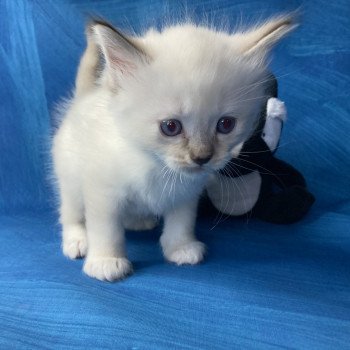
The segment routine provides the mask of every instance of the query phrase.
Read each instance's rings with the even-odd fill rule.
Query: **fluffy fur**
[[[60,218],[63,229],[63,253],[70,258],[86,257],[84,268],[85,273],[98,279],[111,281],[125,277],[132,271],[132,264],[127,260],[124,242],[124,228],[139,229],[152,228],[159,217],[164,217],[164,229],[160,241],[166,260],[178,264],[195,264],[202,261],[206,247],[196,239],[194,230],[198,199],[211,173],[224,167],[227,161],[238,154],[244,141],[248,138],[254,129],[264,95],[263,81],[267,78],[267,55],[272,46],[295,26],[292,16],[281,16],[246,32],[232,35],[189,24],[173,26],[159,32],[152,29],[142,37],[126,37],[107,23],[96,21],[87,27],[88,46],[82,58],[77,77],[75,95],[54,140],[52,152],[61,199]],[[160,122],[169,119],[178,119],[183,127],[181,134],[172,137],[166,136],[160,131]],[[235,117],[235,128],[228,135],[216,132],[217,121],[224,116]],[[195,160],[210,159],[200,166]]]

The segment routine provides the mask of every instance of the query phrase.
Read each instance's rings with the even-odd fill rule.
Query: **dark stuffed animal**
[[[265,106],[261,113],[259,124],[254,134],[243,146],[238,158],[232,159],[227,166],[211,179],[207,187],[205,196],[200,204],[200,213],[208,214],[217,211],[227,215],[237,216],[246,215],[270,222],[281,224],[288,224],[298,221],[308,212],[314,201],[314,197],[307,189],[305,180],[301,173],[285,162],[273,156],[277,148],[286,114],[284,103],[277,99],[277,80],[271,75],[267,82],[266,94],[267,98]]]

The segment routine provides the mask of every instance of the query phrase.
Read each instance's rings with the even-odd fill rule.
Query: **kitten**
[[[124,229],[148,229],[156,225],[158,217],[164,217],[164,228],[160,241],[166,259],[178,265],[200,263],[205,253],[205,245],[197,240],[194,232],[197,201],[211,173],[224,167],[227,161],[238,155],[242,145],[254,129],[264,97],[264,80],[268,78],[267,63],[268,53],[274,44],[295,27],[293,16],[287,15],[273,19],[244,33],[229,34],[190,24],[171,26],[160,32],[152,29],[141,37],[126,37],[106,22],[94,21],[87,28],[87,48],[82,58],[78,72],[74,97],[54,138],[52,153],[61,198],[60,219],[63,229],[63,253],[72,259],[86,256],[84,271],[88,276],[110,281],[123,278],[132,272],[132,266],[126,256]]]

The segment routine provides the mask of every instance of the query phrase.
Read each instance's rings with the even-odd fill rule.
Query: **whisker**
[[[268,77],[270,78],[264,79],[259,81],[248,85],[238,90],[235,90],[234,93],[236,94],[240,92],[245,92],[245,94],[249,93],[254,88],[262,84],[272,81],[280,79],[295,73],[296,72],[300,71],[298,70],[294,70],[294,71],[278,75],[275,75],[275,77],[271,76]],[[245,95],[243,95],[238,95],[238,97],[241,97]],[[247,90],[250,88],[250,89],[248,92]]]
[[[210,229],[212,230],[217,227],[219,223],[222,223],[232,216],[231,214],[227,214],[226,212],[230,198],[231,197],[227,196],[227,200],[224,209],[219,211],[219,212],[214,220],[214,226]],[[234,181],[233,184],[237,189],[240,194],[245,210],[245,214],[247,219],[247,223],[248,223],[250,218],[247,203],[245,199],[245,195],[243,192],[242,188],[240,188]],[[218,178],[220,180],[221,190],[222,188],[222,178],[225,182],[226,188],[227,189],[227,193],[229,193],[229,188],[230,184],[228,179],[229,177],[230,178],[229,174],[227,170],[223,169],[225,175],[226,173],[227,178],[218,172],[219,175]],[[241,175],[237,169],[230,169],[238,176],[239,181],[243,184],[243,188],[247,188],[244,186],[246,185],[245,181],[241,176]],[[221,191],[221,200],[223,200],[223,191]],[[221,201],[221,208],[223,203]],[[221,214],[219,217],[219,213]],[[230,165],[228,166],[231,168]]]
[[[220,196],[221,200],[220,207],[222,207],[223,201],[223,193],[224,195],[222,183],[219,171],[215,171],[217,174],[216,178],[219,180],[220,186],[221,198]],[[216,215],[216,216],[213,221],[214,223],[218,220],[220,220],[219,217],[221,213],[219,210],[217,214]],[[210,229],[212,230],[218,225],[216,224]]]
[[[224,209],[222,212],[222,216],[220,218],[221,221],[221,218],[224,218],[224,220],[220,222],[224,222],[225,221],[227,217],[225,218],[225,214],[227,216],[226,211],[228,207],[229,201],[229,196],[227,196],[227,197]],[[229,184],[227,179],[225,178],[227,177],[223,177],[226,188],[226,193],[229,193]],[[220,220],[218,223],[219,224]]]
[[[168,168],[166,168],[163,175],[163,180],[164,178],[170,169]],[[162,174],[163,169],[161,172]]]
[[[275,78],[273,76],[269,76],[269,78],[265,79],[259,81],[248,85],[240,89],[236,90],[233,91],[233,95],[234,93],[237,99],[238,99],[243,97],[252,91],[254,91],[252,90],[260,85],[267,83],[276,79],[278,80],[279,79],[290,75],[294,73],[300,71],[298,70],[294,70],[294,71],[283,74],[277,75],[276,73]]]
[[[233,163],[230,164],[233,165],[235,167],[239,167],[243,169],[251,171],[251,172],[256,171],[256,169],[252,169],[239,164]],[[262,171],[258,170],[259,172],[260,173],[266,175],[271,175],[270,173],[260,172]],[[245,159],[241,159],[240,157],[240,160],[245,161]],[[225,165],[228,166],[228,165],[229,164]]]
[[[272,152],[269,150],[265,150],[261,151],[246,151],[240,152],[240,155],[253,154],[263,153]],[[277,146],[275,150],[280,149],[282,147],[286,147],[284,146],[289,145],[297,142],[295,141],[297,140],[291,140],[293,141],[286,142],[280,145]]]
[[[171,169],[169,167],[167,171],[167,172],[168,172],[166,183],[165,181],[165,183],[163,187],[163,188],[160,198],[158,202],[158,205],[161,204],[161,201],[163,197],[164,193],[169,181],[171,174]],[[170,170],[170,171],[169,173],[168,170]]]
[[[282,176],[288,174],[279,173],[279,174],[271,172],[271,171],[266,168],[255,163],[247,160],[245,159],[240,159],[243,161],[258,167],[259,168],[260,168],[267,172],[268,173],[262,172],[259,170],[258,170],[260,174],[269,175],[273,176],[280,184],[284,189],[285,187],[285,186],[282,181],[278,178],[278,175]],[[241,165],[235,164],[234,165],[234,166],[238,166],[246,169],[249,170],[253,171],[253,169],[247,168]]]
[[[260,99],[261,99],[271,96],[269,95],[261,95],[263,96],[258,96],[256,97],[243,100],[239,100],[239,103],[249,101]]]
[[[281,176],[288,175],[285,173],[274,173],[272,172],[268,169],[262,166],[251,161],[244,159],[240,159],[243,161],[258,167],[259,168],[260,168],[267,172],[268,173],[264,173],[259,170],[260,173],[267,175],[271,175],[275,176],[279,175]],[[248,168],[247,168],[249,170],[253,170]],[[235,165],[237,165],[236,163]]]
[[[246,182],[244,178],[237,168],[236,170],[232,165],[233,164],[228,164],[229,168],[236,174],[238,179],[242,184],[244,189],[245,187],[246,189]],[[234,184],[240,193],[241,197],[242,197],[245,210],[245,214],[247,218],[247,223],[249,222],[249,218],[247,202],[246,203],[245,197],[243,192],[235,182]],[[225,172],[228,176],[229,175],[227,171]]]
[[[173,170],[172,175],[171,190],[170,188],[171,193],[169,193],[169,196],[170,198],[172,194],[173,207],[175,206],[175,202],[176,186],[177,174],[175,170],[174,172]]]
[[[214,220],[214,224],[211,228],[210,230],[212,230],[216,228],[220,222],[223,215],[224,215],[222,211],[220,210],[218,210],[218,213],[215,219]],[[219,176],[218,175],[219,182],[220,180],[221,194],[221,202],[220,207],[222,207],[223,203],[223,194],[224,194],[223,190],[222,181],[222,177],[221,177],[219,172],[217,172]]]

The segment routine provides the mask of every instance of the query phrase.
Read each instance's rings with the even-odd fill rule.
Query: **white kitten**
[[[264,81],[267,76],[266,59],[271,46],[295,27],[292,16],[281,16],[247,32],[232,35],[188,24],[170,27],[161,32],[150,30],[145,36],[128,38],[107,23],[96,21],[90,24],[87,30],[88,45],[78,71],[75,95],[54,140],[52,153],[61,197],[60,218],[63,228],[63,253],[70,258],[87,257],[83,269],[88,276],[110,281],[124,277],[133,270],[126,256],[124,238],[124,228],[153,228],[158,217],[164,216],[164,229],[160,242],[166,259],[177,264],[195,264],[201,261],[205,252],[205,245],[197,240],[194,231],[197,202],[210,174],[223,167],[232,156],[237,156],[243,143],[254,130],[263,99]]]

